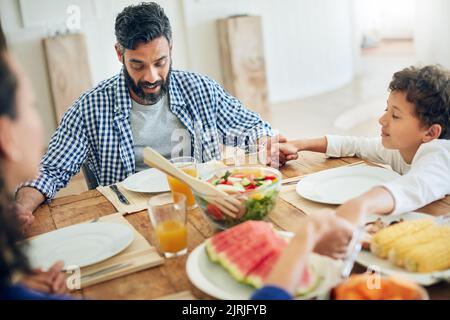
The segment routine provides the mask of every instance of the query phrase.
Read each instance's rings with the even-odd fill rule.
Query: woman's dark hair
[[[0,289],[10,284],[15,273],[18,272],[29,272],[28,260],[22,250],[22,248],[18,243],[22,238],[13,204],[13,200],[9,192],[6,188],[3,177],[3,172],[0,171]],[[17,80],[9,66],[5,57],[6,51],[6,41],[0,25],[0,117],[7,116],[5,117],[16,118],[16,102]],[[0,165],[2,160],[0,156]]]
[[[29,263],[27,258],[23,251],[23,244],[18,244],[19,241],[23,240],[22,234],[19,229],[19,224],[16,213],[13,206],[13,201],[6,188],[2,177],[0,177],[0,288],[10,285],[16,273],[30,273]]]
[[[121,48],[122,52],[126,49],[134,50],[140,43],[147,43],[162,36],[164,36],[171,45],[172,41],[172,32],[170,22],[163,9],[160,5],[154,2],[143,2],[139,4],[127,6],[117,17],[115,23],[115,33],[117,41]]]
[[[414,104],[416,114],[423,125],[430,126],[434,124],[439,124],[443,128],[439,139],[450,139],[450,72],[439,65],[431,65],[420,68],[412,66],[404,69],[398,72],[394,73],[393,78],[389,85],[390,91],[398,91],[406,93],[407,101]]]

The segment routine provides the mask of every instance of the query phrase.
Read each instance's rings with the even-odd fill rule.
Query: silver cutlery
[[[352,239],[348,247],[347,255],[343,263],[341,270],[341,277],[344,279],[348,278],[353,268],[355,262],[361,250],[362,246],[362,238],[365,232],[364,227],[362,226],[358,226],[353,233]]]
[[[124,204],[129,205],[130,203],[120,190],[118,189],[117,185],[114,184],[109,186],[112,191],[116,194],[120,202]]]
[[[88,279],[100,276],[104,274],[109,273],[113,271],[116,271],[130,266],[133,264],[130,262],[126,262],[122,263],[119,263],[109,267],[99,270],[89,274],[83,275],[81,277],[81,281],[85,281]]]

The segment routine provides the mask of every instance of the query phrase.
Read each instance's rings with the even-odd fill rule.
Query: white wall
[[[267,0],[183,0],[190,68],[210,76],[221,82],[222,77],[216,23],[216,19],[235,14],[248,14],[261,15],[263,20],[264,48],[265,52],[269,95],[270,102],[287,101],[328,91],[343,85],[350,81],[353,75],[354,55],[352,25],[352,3],[348,0],[285,0],[281,1]]]
[[[415,45],[418,59],[421,64],[431,64],[438,63],[450,69],[450,1],[446,0],[430,0],[426,1],[420,0],[416,0],[415,37]]]
[[[114,49],[115,38],[114,33],[114,23],[116,15],[127,5],[142,2],[137,0],[19,0],[0,0],[0,11],[2,24],[10,47],[14,55],[25,69],[31,80],[38,98],[37,105],[44,123],[46,139],[50,138],[54,131],[56,126],[49,85],[47,81],[47,74],[41,39],[55,33],[56,30],[62,30],[69,15],[66,11],[67,7],[73,4],[79,6],[81,10],[81,32],[85,33],[88,47],[88,56],[93,84],[112,76],[120,70],[120,64],[117,60]],[[174,35],[174,68],[186,68],[188,63],[185,52],[185,38],[180,0],[159,1],[164,8],[171,21]]]
[[[354,67],[354,37],[352,29],[352,0],[285,0],[281,1],[269,0],[158,0],[171,20],[174,38],[174,49],[173,54],[174,68],[187,69],[208,75],[222,83],[222,77],[217,35],[216,19],[235,14],[247,13],[261,15],[263,19],[263,28],[269,92],[269,98],[272,103],[291,100],[328,91],[345,84],[352,79]],[[89,61],[94,84],[117,73],[120,67],[114,52],[114,22],[116,14],[127,5],[140,2],[139,0],[0,0],[0,10],[3,27],[12,50],[30,77],[38,97],[38,108],[44,121],[48,140],[55,129],[55,122],[41,40],[65,24],[68,16],[66,9],[68,5],[75,4],[81,8],[81,31],[86,34]]]

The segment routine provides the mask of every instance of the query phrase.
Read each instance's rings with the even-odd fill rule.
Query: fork
[[[131,203],[128,200],[118,188],[116,184],[113,184],[109,186],[111,190],[115,193],[121,203],[128,205]]]

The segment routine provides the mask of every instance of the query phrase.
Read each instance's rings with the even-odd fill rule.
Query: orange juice
[[[195,198],[189,186],[175,178],[168,176],[168,183],[172,192],[172,193],[177,192],[185,195],[186,197],[186,205],[188,209],[193,208],[195,205]],[[196,168],[179,168],[182,170],[186,173],[190,175],[190,176],[197,177],[197,172]]]
[[[176,253],[182,250],[187,248],[187,231],[186,226],[183,222],[175,220],[168,220],[160,223],[156,228],[156,232],[162,251],[172,253]]]

